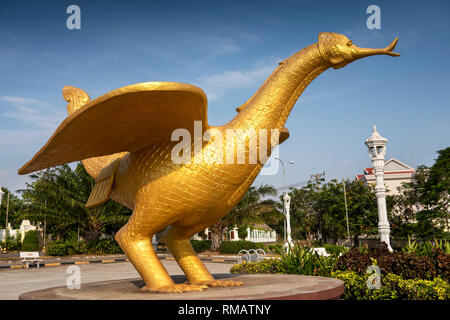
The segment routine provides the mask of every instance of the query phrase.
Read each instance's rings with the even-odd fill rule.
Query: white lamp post
[[[1,209],[2,200],[4,193],[1,188],[1,185],[0,187],[0,211]],[[7,226],[5,226],[5,233],[7,230]],[[6,241],[6,235],[5,237],[5,243]]]
[[[285,248],[289,248],[289,247],[293,246],[291,235],[290,218],[290,200],[291,198],[288,194],[287,189],[286,191],[285,175],[285,171],[286,171],[284,162],[278,157],[275,157],[275,159],[279,160],[283,167],[283,187],[285,190],[283,197],[284,204],[283,209],[283,211],[285,219],[284,226],[284,236]],[[294,164],[294,161],[289,161],[289,164]]]
[[[1,185],[0,188],[0,208],[1,206],[2,200],[4,193],[1,188]]]
[[[376,193],[378,209],[378,228],[380,237],[380,241],[386,243],[390,251],[393,251],[390,245],[390,227],[387,216],[386,197],[386,189],[384,183],[384,161],[386,150],[387,139],[381,136],[378,132],[374,124],[372,135],[364,142],[368,148],[369,154],[372,161],[376,180],[375,193]]]

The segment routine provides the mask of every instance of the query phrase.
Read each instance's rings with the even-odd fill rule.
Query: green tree
[[[291,197],[291,223],[293,231],[293,235],[301,238],[305,238],[311,241],[315,234],[320,235],[324,238],[332,238],[334,242],[339,238],[347,238],[347,225],[345,211],[344,191],[342,182],[334,179],[326,183],[321,175],[313,175],[307,185],[299,189],[294,189],[289,193]],[[345,182],[346,188],[348,215],[350,234],[357,243],[358,236],[376,234],[377,230],[377,205],[375,196],[373,186],[365,184],[358,180],[348,181]]]
[[[429,172],[429,175],[425,185],[426,192],[426,202],[434,206],[434,210],[439,211],[443,219],[448,218],[450,195],[450,147],[437,151],[438,155],[439,155]]]
[[[239,203],[222,219],[217,223],[209,227],[211,234],[212,241],[211,248],[212,251],[217,251],[219,248],[222,241],[222,235],[225,227],[255,223],[264,222],[264,218],[268,216],[266,213],[273,212],[275,205],[275,201],[263,198],[267,196],[275,196],[277,193],[274,187],[267,185],[263,185],[257,188],[251,186]]]
[[[312,175],[306,186],[305,187],[292,189],[289,193],[291,197],[290,207],[291,223],[291,234],[294,239],[307,239],[310,243],[317,233],[321,233],[323,222],[322,212],[317,211],[318,194],[320,191],[325,180],[321,174]],[[281,212],[283,209],[283,200],[281,195],[279,208],[280,207]],[[279,224],[283,233],[284,229],[283,224]]]
[[[29,230],[25,235],[22,245],[22,251],[38,251],[39,247],[39,240],[37,231],[33,230]]]
[[[448,224],[449,220],[450,166],[450,147],[443,150],[438,151],[438,157],[433,165],[429,167],[422,165],[417,168],[412,182],[403,184],[399,190],[399,194],[390,197],[389,201],[390,205],[390,220],[392,224],[393,235],[404,239],[413,234],[417,237],[427,239],[431,239],[437,237],[447,237]]]
[[[358,180],[351,181],[347,180],[345,184],[346,188],[349,228],[350,234],[354,239],[356,245],[358,245],[358,237],[362,235],[369,235],[376,234],[377,230],[378,217],[377,212],[377,204],[373,186],[365,184]],[[331,237],[335,243],[338,238],[347,238],[347,224],[345,211],[344,186],[342,182],[336,180],[332,180],[325,184],[318,195],[319,199],[317,202],[317,210],[321,212],[324,218],[324,237]]]
[[[21,221],[21,216],[20,212],[23,205],[23,203],[21,199],[9,190],[3,187],[1,188],[4,193],[2,201],[0,205],[0,228],[5,228],[8,193],[10,194],[8,213],[8,223],[11,223],[12,228],[19,228]]]
[[[27,188],[21,191],[24,202],[23,216],[34,221],[46,221],[47,225],[47,233],[52,233],[60,238],[64,238],[71,232],[77,232],[79,229],[81,234],[87,241],[93,241],[98,239],[101,233],[109,227],[116,231],[119,228],[128,220],[131,210],[111,200],[100,206],[88,210],[85,206],[95,181],[88,174],[80,162],[73,171],[69,165],[63,165],[58,167],[45,170],[31,176],[33,181],[27,185]]]

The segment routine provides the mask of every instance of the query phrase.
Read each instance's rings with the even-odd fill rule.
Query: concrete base
[[[344,291],[344,283],[340,280],[323,277],[294,275],[262,274],[251,275],[221,274],[215,274],[215,279],[226,279],[244,282],[243,286],[227,288],[210,288],[202,292],[195,292],[164,294],[144,293],[139,289],[145,285],[141,279],[134,279],[98,282],[82,284],[80,289],[69,290],[65,287],[52,288],[30,292],[20,295],[19,300],[317,300],[338,299]],[[186,276],[171,276],[176,283],[182,283],[186,281]]]

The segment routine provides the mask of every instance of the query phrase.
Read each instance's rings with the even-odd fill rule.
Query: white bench
[[[20,252],[20,258],[23,260],[21,260],[25,265],[26,263],[26,267],[28,270],[30,262],[33,262],[36,266],[36,261],[37,263],[37,268],[41,267],[40,266],[40,262],[44,260],[43,259],[39,259],[39,252]]]
[[[318,248],[312,248],[314,252],[316,252],[318,255],[323,256],[330,256],[330,253],[329,255],[324,247],[320,247]]]

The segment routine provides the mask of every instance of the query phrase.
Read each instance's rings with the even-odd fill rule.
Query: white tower
[[[285,245],[286,249],[287,248],[293,247],[293,244],[291,235],[290,216],[290,202],[291,198],[286,191],[283,197],[284,203],[284,207],[286,219],[286,225],[287,239]]]
[[[378,132],[374,124],[372,135],[365,142],[368,149],[371,160],[373,164],[374,173],[376,180],[375,193],[376,193],[378,209],[378,228],[380,237],[380,241],[386,243],[390,251],[392,251],[390,244],[390,227],[387,215],[386,198],[386,189],[384,183],[384,168],[387,139],[381,136]]]
[[[283,188],[285,191],[283,198],[284,205],[283,206],[284,215],[285,219],[284,224],[284,236],[285,248],[287,251],[291,247],[293,247],[292,237],[291,236],[290,215],[290,201],[291,197],[288,194],[286,186],[285,179],[286,168],[284,163],[279,157],[275,157],[276,160],[279,160],[282,165],[283,169]],[[294,161],[289,161],[289,164],[294,164]]]

